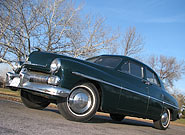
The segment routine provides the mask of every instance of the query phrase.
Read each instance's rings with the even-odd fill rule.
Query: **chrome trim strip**
[[[149,97],[162,103],[163,103],[163,101],[154,97],[150,97],[152,96]]]
[[[45,67],[43,68],[47,67],[47,63],[46,65],[37,64],[29,62],[26,62],[22,64],[25,65],[29,65],[34,66]]]
[[[112,85],[110,86],[116,87],[120,89],[122,89],[133,93],[138,94],[142,96],[144,96],[148,98],[148,96],[144,94],[137,92],[127,88],[116,85],[102,80],[100,79],[99,79],[85,75],[78,72],[71,72],[76,75],[77,75],[90,79],[101,82],[105,84]]]
[[[145,97],[150,98],[151,98],[160,102],[164,104],[166,104],[173,107],[177,109],[179,109],[179,108],[173,105],[163,101],[154,97],[149,96],[145,94],[137,92],[127,88],[116,85],[109,82],[103,81],[105,80],[98,79],[94,77],[91,77],[87,75],[77,72],[72,72],[73,74],[87,78],[93,80],[104,83],[105,84],[110,85],[114,87],[118,87],[117,88],[125,90],[133,93],[138,94]]]
[[[73,74],[87,78],[93,80],[107,84],[112,86],[115,87],[122,89],[122,87],[108,82],[104,81],[103,80],[92,77],[89,76],[78,72],[72,72]]]
[[[130,89],[123,87],[122,88],[122,89],[136,94],[143,96],[147,98],[149,98],[149,96],[142,93],[140,93],[136,91],[134,91]]]
[[[180,108],[173,105],[166,102],[163,103],[173,107],[177,109],[178,109]]]

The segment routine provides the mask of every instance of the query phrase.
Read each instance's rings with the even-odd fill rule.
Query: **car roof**
[[[153,69],[144,63],[134,58],[128,56],[120,55],[98,55],[100,56],[95,56],[87,59],[91,59],[103,56],[110,57],[118,57],[119,58],[131,60],[142,65],[143,65],[149,69],[153,71],[155,71]]]

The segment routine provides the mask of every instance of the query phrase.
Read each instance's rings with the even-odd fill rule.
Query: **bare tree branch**
[[[76,7],[73,0],[15,0],[7,0],[5,1],[0,1],[1,10],[0,19],[0,50],[1,62],[11,63],[11,61],[22,60],[27,59],[28,55],[33,51],[35,47],[39,48],[44,51],[59,53],[70,55],[74,57],[88,57],[94,55],[101,50],[109,48],[119,36],[115,34],[108,30],[109,28],[105,26],[104,22],[104,18],[98,17],[94,17],[90,15],[85,16],[85,17],[80,14],[81,6]]]
[[[149,65],[158,73],[160,77],[164,82],[164,85],[165,83],[166,87],[171,87],[171,89],[174,85],[174,82],[179,80],[184,74],[185,76],[185,70],[184,65],[185,67],[185,62],[183,61],[177,61],[175,57],[168,57],[160,55],[162,56],[159,57],[155,56],[151,56],[148,61]]]
[[[126,32],[122,40],[121,41],[121,46],[123,46],[124,54],[126,56],[132,56],[140,54],[144,47],[144,41],[141,35],[136,32],[136,28],[134,27],[130,27]]]

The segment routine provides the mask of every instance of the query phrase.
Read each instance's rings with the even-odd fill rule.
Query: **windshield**
[[[119,65],[122,59],[118,57],[105,56],[102,56],[98,57],[87,59],[87,61],[98,64],[104,66],[108,67],[115,68]]]

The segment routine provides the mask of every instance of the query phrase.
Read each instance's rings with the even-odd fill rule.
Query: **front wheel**
[[[21,90],[20,96],[21,94],[21,99],[24,105],[29,108],[35,109],[39,109],[39,110],[43,109],[49,105],[50,103],[48,100],[42,97],[34,95],[30,93],[23,90]]]
[[[160,119],[156,121],[154,121],[154,127],[158,129],[165,130],[167,129],[170,123],[170,113],[169,109],[165,109],[162,114]]]
[[[77,86],[73,88],[68,97],[60,101],[59,100],[57,104],[60,114],[61,112],[62,116],[69,120],[82,122],[90,120],[95,114],[98,109],[100,101],[100,99],[97,88],[91,83],[83,83],[85,84],[77,85]]]

